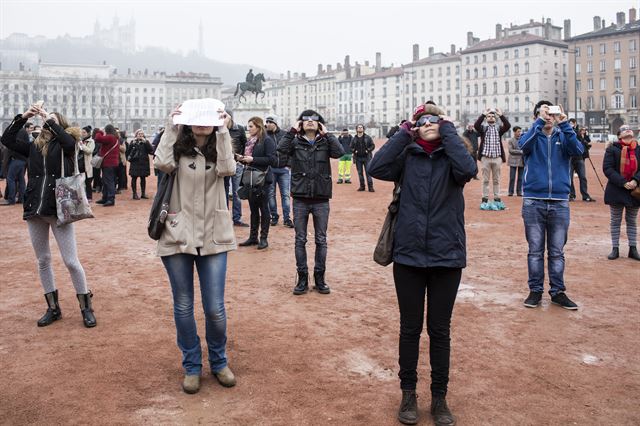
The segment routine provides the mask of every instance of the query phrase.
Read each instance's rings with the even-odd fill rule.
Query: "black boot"
[[[452,414],[447,405],[446,400],[444,396],[432,396],[431,412],[436,426],[451,426],[456,424],[455,418]]]
[[[636,247],[637,246],[630,246],[629,249],[628,257],[636,260],[640,260],[640,255]]]
[[[46,313],[38,320],[37,324],[40,328],[49,325],[62,317],[60,308],[58,302],[58,290],[44,294],[48,307]]]
[[[614,260],[618,258],[619,256],[619,248],[617,247],[613,247],[611,252],[608,256],[607,258],[610,260]]]
[[[140,198],[143,199],[148,199],[148,198],[145,193],[146,192],[142,192]]]
[[[326,283],[324,279],[324,271],[322,272],[314,272],[314,284],[315,282],[314,289],[317,290],[319,293],[324,294],[328,294],[330,293],[330,289]]]
[[[418,422],[417,396],[415,390],[403,390],[402,393],[403,394],[401,404],[398,413],[397,417],[400,422],[404,424],[413,425],[417,424]]]
[[[250,235],[248,239],[241,243],[239,243],[239,246],[247,246],[256,245],[259,243],[257,237]]]
[[[137,194],[137,192],[133,191],[132,199],[135,200],[139,200],[140,198]]]
[[[81,311],[83,318],[84,326],[88,328],[95,327],[97,323],[92,307],[91,299],[93,295],[90,290],[87,294],[76,294],[79,301]]]
[[[301,295],[307,293],[308,289],[308,272],[298,272],[297,283],[293,291],[294,296],[295,295]]]
[[[243,242],[238,245],[241,246],[247,246],[256,245],[259,243],[258,238],[258,229],[260,224],[259,219],[252,214],[250,220],[250,231],[249,238]]]
[[[268,243],[267,238],[263,238],[261,237],[259,241],[257,249],[260,250],[266,249],[268,247]]]

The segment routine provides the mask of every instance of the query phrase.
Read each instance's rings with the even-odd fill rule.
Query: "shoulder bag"
[[[105,154],[105,156],[96,155],[95,154],[91,160],[91,163],[92,167],[97,168],[101,168],[101,165],[105,157],[114,149],[119,145],[119,143],[115,143],[117,144],[115,145],[108,150]]]
[[[57,217],[57,225],[61,226],[83,219],[94,217],[86,195],[85,174],[79,173],[78,164],[78,148],[76,144],[74,159],[74,171],[72,176],[65,177],[64,164],[64,153],[61,149],[61,177],[56,180],[55,193]]]
[[[159,240],[165,228],[165,224],[166,218],[169,212],[169,208],[171,196],[178,168],[170,173],[164,173],[158,185],[158,187],[151,207],[147,229],[149,237],[154,240]]]
[[[267,175],[270,169],[270,165],[265,171],[246,165],[244,168],[241,178],[240,186],[238,190],[238,195],[240,199],[248,199],[251,193],[261,190],[265,184]]]
[[[401,185],[399,182],[395,184],[392,200],[388,207],[388,209],[373,255],[373,260],[382,266],[386,266],[393,262],[393,248],[395,228],[397,220],[397,215],[400,198]]]

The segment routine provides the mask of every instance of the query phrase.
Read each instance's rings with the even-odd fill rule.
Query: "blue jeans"
[[[103,167],[102,170],[102,199],[106,201],[111,201],[115,202],[116,188],[116,174],[118,170],[118,167]]]
[[[313,219],[316,246],[314,272],[325,272],[327,251],[327,244],[326,235],[330,210],[329,201],[317,203],[311,203],[298,199],[294,198],[293,205],[295,236],[295,252],[296,264],[298,272],[304,273],[308,272],[306,248],[307,238],[307,228],[310,213]]]
[[[290,170],[287,168],[271,168],[274,177],[274,181],[269,188],[269,206],[272,219],[277,221],[279,217],[277,210],[276,191],[276,185],[279,186],[282,205],[282,213],[284,222],[290,221]]]
[[[568,201],[559,201],[530,199],[523,199],[522,217],[524,222],[526,238],[529,246],[528,257],[528,284],[531,292],[544,292],[544,260],[545,240],[546,238],[548,269],[551,297],[565,291],[564,276],[565,261],[563,249],[566,243],[570,221],[570,213]]]
[[[237,223],[241,222],[242,214],[242,200],[238,196],[237,192],[239,188],[244,167],[241,163],[236,163],[236,172],[234,176],[224,176],[224,186],[226,197],[226,204],[228,209],[229,203],[229,191],[231,185],[232,189],[232,214],[233,222]]]
[[[9,161],[6,179],[6,192],[5,197],[11,205],[16,203],[16,183],[17,181],[17,191],[18,201],[22,203],[25,190],[25,181],[26,161],[14,158]]]
[[[226,317],[224,301],[224,295],[227,260],[227,252],[206,256],[197,256],[186,254],[178,254],[161,257],[162,261],[167,271],[172,290],[174,305],[174,317],[177,333],[177,344],[182,353],[182,363],[186,374],[193,375],[200,374],[202,367],[202,353],[194,315],[194,263],[198,272],[203,309],[205,315],[206,337],[208,352],[208,358],[211,370],[215,373],[227,366],[226,349]]]

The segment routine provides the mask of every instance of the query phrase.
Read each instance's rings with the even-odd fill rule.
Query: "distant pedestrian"
[[[104,131],[98,130],[95,135],[95,141],[100,144],[100,150],[99,154],[103,159],[101,167],[102,189],[102,198],[95,203],[107,207],[115,205],[116,185],[116,178],[118,170],[119,160],[120,155],[119,148],[119,135],[113,125],[107,124],[104,129]]]
[[[637,224],[640,207],[640,199],[631,196],[631,191],[635,190],[640,183],[640,146],[634,137],[633,130],[627,125],[622,125],[618,132],[619,140],[607,147],[603,162],[603,170],[608,179],[604,195],[606,204],[610,206],[610,228],[612,243],[612,250],[608,257],[609,261],[619,258],[619,243],[623,213],[625,213],[625,218],[629,248],[628,257],[640,261],[640,255],[637,248]]]
[[[478,148],[478,160],[481,161],[482,169],[482,194],[481,209],[487,210],[492,209],[503,210],[505,207],[500,197],[500,187],[501,163],[506,163],[506,157],[501,138],[512,126],[499,108],[491,108],[486,110],[479,116],[474,125],[474,129],[478,132],[481,141]],[[492,181],[493,197],[493,206],[488,202],[490,180]],[[499,117],[501,125],[497,123]],[[483,125],[485,119],[487,124]]]
[[[508,142],[509,155],[508,164],[510,168],[510,173],[508,191],[508,196],[514,196],[514,183],[515,185],[515,192],[518,196],[522,196],[522,180],[524,168],[524,163],[522,157],[522,151],[519,147],[518,144],[522,131],[521,127],[515,126],[513,129],[513,138],[510,138]],[[517,176],[517,183],[516,180],[516,174]]]
[[[290,214],[290,187],[291,177],[289,156],[276,151],[276,161],[274,167],[270,168],[273,174],[273,182],[269,187],[269,206],[271,217],[271,226],[277,226],[279,219],[277,204],[276,189],[279,188],[282,208],[283,225],[288,228],[293,228],[293,224]],[[276,147],[286,132],[280,128],[278,122],[279,118],[273,115],[266,118],[265,123],[267,135],[273,139]]]
[[[351,184],[351,177],[352,159],[351,144],[353,140],[353,136],[349,134],[348,128],[344,128],[338,138],[338,140],[346,153],[338,160],[338,177],[337,184],[342,184],[343,182],[347,184]]]
[[[579,128],[577,126],[573,127],[578,139],[583,146],[583,155],[571,157],[571,173],[570,202],[576,199],[576,192],[574,184],[574,173],[578,174],[581,196],[583,201],[588,202],[596,202],[588,193],[588,183],[586,173],[585,163],[589,158],[589,151],[591,147],[591,142],[585,128]]]
[[[153,146],[146,138],[142,130],[137,130],[133,140],[126,146],[126,157],[129,162],[129,174],[131,178],[132,199],[137,200],[141,198],[147,200],[146,189],[146,177],[150,175],[150,165],[149,156],[153,154]],[[137,189],[137,183],[138,177],[140,180],[140,196],[138,196]]]
[[[375,192],[373,186],[373,182],[372,178],[369,174],[368,168],[370,163],[375,146],[371,137],[365,133],[364,125],[360,124],[356,126],[356,132],[351,143],[351,151],[354,157],[360,185],[358,191],[365,191],[365,179],[364,175],[366,174],[367,185],[369,192]]]
[[[92,126],[85,126],[81,131],[81,135],[82,139],[78,142],[79,152],[78,158],[79,170],[80,172],[85,174],[85,184],[87,199],[91,201],[93,190],[92,191],[93,169],[91,162],[95,146],[95,141],[91,138],[92,130]]]

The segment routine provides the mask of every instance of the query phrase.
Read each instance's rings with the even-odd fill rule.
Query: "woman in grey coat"
[[[514,196],[514,183],[516,179],[516,172],[517,174],[517,183],[516,188],[517,196],[522,196],[522,178],[524,170],[524,164],[521,151],[518,146],[518,141],[521,135],[522,131],[518,125],[513,128],[514,135],[509,141],[508,145],[509,153],[508,164],[510,168],[510,174],[508,192],[508,196]]]

